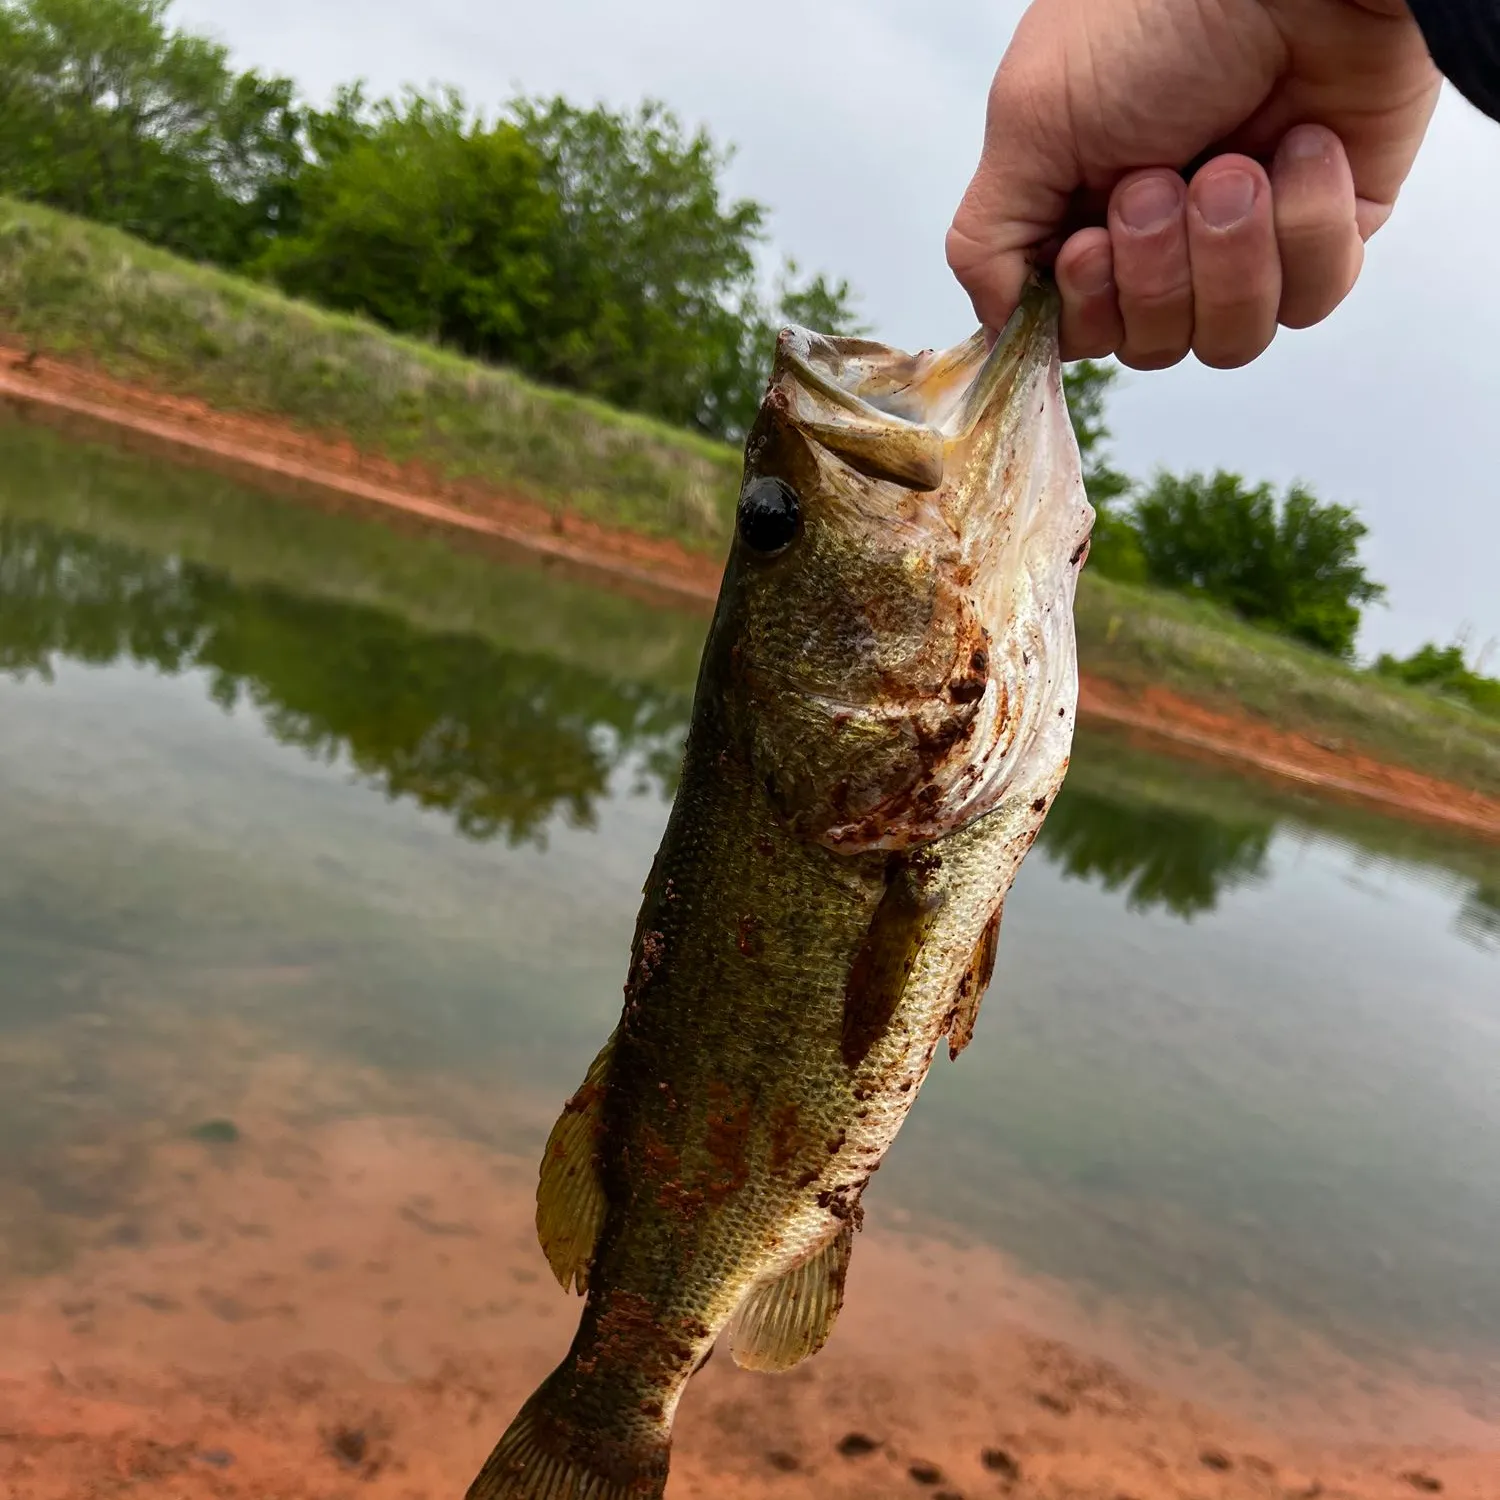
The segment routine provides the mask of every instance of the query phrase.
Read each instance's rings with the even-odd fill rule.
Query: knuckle
[[[1221,283],[1213,280],[1195,289],[1195,303],[1198,319],[1198,327],[1211,337],[1215,327],[1234,328],[1259,325],[1266,320],[1282,300],[1281,290],[1276,278],[1265,278],[1248,285],[1243,281],[1236,283]]]
[[[1281,294],[1278,300],[1278,321],[1288,328],[1306,328],[1321,322],[1339,306],[1356,283],[1363,258],[1362,247],[1357,240],[1334,246],[1325,246],[1317,253],[1287,253],[1284,258],[1285,270]]]
[[[1156,323],[1186,322],[1190,319],[1194,290],[1191,280],[1185,278],[1170,285],[1136,285],[1128,289],[1122,286],[1120,294],[1120,303],[1127,322]]]
[[[1192,270],[1185,239],[1180,238],[1158,247],[1132,247],[1115,250],[1115,277],[1122,306],[1128,305],[1150,315],[1177,308],[1191,300],[1193,285]]]
[[[960,227],[957,219],[947,232],[945,238],[945,258],[950,271],[956,276],[962,278],[974,261],[974,245],[972,240]]]
[[[1202,254],[1194,260],[1193,294],[1201,325],[1239,326],[1260,321],[1261,312],[1275,308],[1282,298],[1283,278],[1281,261],[1274,241],[1261,240],[1230,249],[1221,245],[1219,254]]]
[[[1169,306],[1191,297],[1193,283],[1192,270],[1186,240],[1182,239],[1147,252],[1144,248],[1123,253],[1116,249],[1114,260],[1115,277],[1122,301],[1127,299],[1138,306],[1154,308]]]
[[[1341,253],[1350,237],[1358,233],[1352,216],[1344,213],[1337,207],[1313,204],[1289,204],[1284,208],[1278,207],[1275,222],[1276,239],[1284,256],[1313,257]]]

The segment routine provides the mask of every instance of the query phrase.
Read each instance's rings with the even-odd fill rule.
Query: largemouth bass
[[[750,1370],[786,1371],[824,1345],[839,1310],[863,1193],[911,1107],[941,1041],[955,1059],[969,1040],[994,963],[1004,898],[1060,786],[1068,763],[1078,690],[1072,605],[1093,522],[1062,390],[1054,292],[1038,283],[988,353],[982,332],[948,353],[907,355],[867,341],[782,331],[766,396],[747,443],[736,535],[702,662],[678,795],[643,894],[620,1021],[554,1128],[541,1165],[537,1220],[542,1246],[560,1282],[588,1298],[569,1354],[526,1403],[469,1490],[469,1500],[640,1500],[665,1493],[673,1418],[686,1384],[726,1330],[733,1359]]]

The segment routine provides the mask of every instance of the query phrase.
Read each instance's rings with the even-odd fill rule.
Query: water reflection
[[[1136,801],[1117,789],[1108,793],[1091,789],[1086,782],[1066,788],[1044,826],[1038,844],[1068,877],[1095,881],[1109,891],[1126,891],[1128,908],[1139,913],[1161,907],[1187,920],[1215,909],[1224,892],[1262,877],[1275,823],[1269,818],[1247,821],[1225,820],[1200,810],[1165,807],[1150,801]]]
[[[279,741],[329,759],[343,757],[388,793],[449,814],[464,837],[536,842],[554,816],[590,828],[615,772],[628,765],[641,783],[670,796],[691,704],[687,687],[624,681],[536,651],[507,650],[479,637],[423,630],[389,611],[303,595],[274,585],[241,583],[214,569],[31,521],[0,520],[0,668],[18,677],[48,673],[58,657],[99,666],[125,660],[170,674],[205,671],[213,700],[226,710],[248,701]],[[1039,847],[1070,875],[1128,891],[1132,910],[1166,909],[1186,918],[1213,909],[1222,893],[1260,874],[1273,826],[1270,818],[1237,822],[1143,798],[1130,786],[1092,787],[1070,785],[1043,829]]]
[[[665,795],[670,793],[689,704],[686,693],[607,677],[545,655],[503,650],[475,637],[428,632],[382,610],[298,595],[271,585],[242,585],[215,570],[31,522],[0,521],[0,668],[16,676],[48,673],[57,657],[99,666],[125,660],[175,675],[197,669],[207,672],[212,699],[226,710],[252,703],[278,740],[324,758],[344,757],[388,793],[450,814],[460,832],[472,839],[538,840],[549,820],[560,815],[575,826],[591,827],[614,770],[627,763]]]
[[[1464,901],[1457,916],[1457,928],[1461,935],[1478,946],[1500,952],[1500,886],[1477,884]]]
[[[638,789],[671,797],[691,707],[691,676],[685,656],[664,672],[633,679],[587,665],[587,653],[554,651],[544,632],[518,643],[419,625],[392,610],[309,594],[271,582],[238,580],[221,569],[28,519],[0,518],[0,672],[46,677],[60,658],[96,665],[127,661],[172,675],[204,671],[212,699],[227,711],[248,702],[279,741],[328,760],[343,759],[388,795],[447,813],[468,839],[540,844],[552,819],[591,828],[618,772],[629,773]],[[1186,920],[1214,911],[1227,893],[1263,879],[1278,816],[1265,798],[1228,797],[1199,778],[1163,777],[1158,759],[1132,754],[1083,733],[1068,782],[1041,832],[1037,848],[1067,876],[1123,893],[1132,912],[1164,911]],[[1456,922],[1462,936],[1485,947],[1500,943],[1500,902],[1493,887],[1475,884]]]

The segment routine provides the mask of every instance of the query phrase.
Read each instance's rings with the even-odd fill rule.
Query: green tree
[[[719,436],[738,439],[754,415],[768,371],[775,328],[780,322],[817,321],[822,332],[849,332],[857,326],[847,285],[818,277],[800,284],[790,263],[769,302],[758,284],[758,255],[765,241],[766,209],[750,199],[727,199],[720,178],[731,157],[702,128],[689,134],[668,109],[650,100],[635,111],[584,108],[557,99],[523,99],[512,105],[512,117],[543,160],[545,181],[559,202],[560,216],[548,254],[553,280],[528,369],[541,378]]]
[[[1132,491],[1131,481],[1110,463],[1106,448],[1111,433],[1105,418],[1105,399],[1119,375],[1119,366],[1083,359],[1064,368],[1064,390],[1082,462],[1085,488],[1097,514],[1090,549],[1089,566],[1105,575],[1131,582],[1145,581],[1146,569],[1135,530],[1120,504]]]
[[[710,374],[697,424],[706,431],[738,441],[755,420],[769,378],[776,338],[782,328],[794,325],[837,336],[863,336],[870,332],[856,311],[854,297],[847,281],[832,283],[822,273],[801,281],[797,262],[786,259],[770,297],[761,297],[752,286],[743,290],[738,311],[738,338],[724,348],[722,357]]]
[[[330,115],[314,118],[309,133],[319,157],[309,167],[294,202],[296,227],[273,242],[259,266],[289,291],[334,307],[360,312],[401,332],[443,340],[471,354],[524,365],[532,362],[537,325],[547,317],[558,214],[556,201],[541,181],[539,158],[514,125],[473,119],[452,90],[433,98],[410,92],[400,104],[385,101],[366,112],[357,89],[342,94]]]
[[[721,431],[726,424],[715,406],[723,406],[730,376],[742,358],[743,330],[754,308],[755,251],[764,231],[765,209],[750,200],[725,201],[719,177],[729,158],[702,129],[689,136],[672,113],[653,101],[628,114],[600,106],[584,110],[556,97],[516,101],[512,116],[543,162],[544,179],[559,204],[560,214],[547,252],[552,274],[548,312],[537,324],[531,370],[545,379],[686,425]]]
[[[1385,588],[1368,577],[1357,553],[1367,529],[1349,507],[1320,501],[1302,485],[1293,485],[1280,503],[1268,483],[1250,487],[1239,475],[1218,471],[1213,476],[1161,474],[1134,506],[1133,521],[1151,583],[1216,599],[1251,622],[1268,625],[1318,648],[1346,658],[1352,654],[1363,607],[1384,597]]]
[[[784,263],[776,288],[774,303],[777,328],[796,325],[829,335],[845,337],[865,337],[871,330],[857,310],[856,299],[847,278],[833,283],[821,272],[804,281],[799,281],[800,268],[795,260],[788,258]]]
[[[280,210],[282,231],[259,265],[288,290],[519,368],[541,379],[732,440],[743,435],[759,406],[778,326],[793,321],[840,333],[860,331],[848,283],[803,277],[789,260],[771,292],[763,294],[758,277],[766,211],[747,199],[726,203],[719,177],[728,158],[702,130],[689,135],[667,110],[650,103],[633,112],[578,108],[561,99],[519,101],[494,125],[469,112],[455,91],[370,104],[359,85],[342,89],[329,110],[306,117],[307,168]]]
[[[1485,676],[1468,662],[1464,644],[1457,642],[1443,648],[1429,642],[1404,659],[1383,652],[1374,664],[1377,674],[1459,699],[1480,712],[1500,719],[1500,680]]]
[[[0,0],[0,190],[110,223],[184,254],[235,266],[254,253],[259,239],[273,230],[277,198],[301,164],[300,119],[289,80],[235,73],[222,46],[167,26],[167,0]]]

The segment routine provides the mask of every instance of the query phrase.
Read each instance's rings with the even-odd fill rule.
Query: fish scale
[[[816,1353],[835,1326],[866,1189],[900,1128],[945,1037],[955,1057],[967,1042],[992,967],[1004,899],[1066,773],[1077,693],[1071,602],[1092,521],[1061,389],[1054,292],[1037,282],[991,351],[981,335],[947,354],[908,356],[869,342],[786,331],[747,451],[737,536],[704,652],[677,796],[642,896],[619,1024],[549,1138],[538,1187],[538,1233],[558,1279],[588,1297],[570,1351],[514,1419],[470,1489],[469,1500],[645,1500],[665,1494],[675,1410],[691,1378],[726,1333],[733,1358],[750,1369],[779,1372]]]

